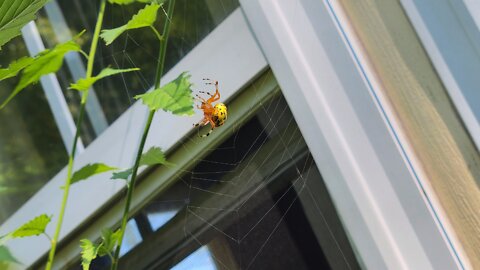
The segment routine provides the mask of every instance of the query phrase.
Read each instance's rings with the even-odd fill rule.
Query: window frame
[[[381,84],[372,76],[373,72],[366,63],[367,56],[355,38],[355,32],[349,27],[349,19],[343,12],[339,2],[327,0],[320,1],[308,0],[291,1],[285,0],[239,0],[248,21],[264,52],[271,68],[276,75],[283,93],[301,130],[324,179],[356,251],[360,262],[367,269],[433,269],[437,268],[462,269],[468,265],[468,259],[464,254],[448,221],[422,173],[421,166],[417,161],[402,131],[400,123],[392,116],[392,108],[381,95]],[[316,12],[314,16],[309,16],[309,12]]]
[[[229,99],[267,69],[267,64],[239,8],[237,8],[187,55],[162,77],[163,85],[177,77],[181,72],[188,70],[192,75],[191,80],[198,86],[203,85],[202,78],[209,77],[220,81],[222,100]],[[74,168],[77,169],[91,162],[102,162],[125,169],[131,166],[141,137],[142,128],[148,116],[148,108],[137,101],[77,157]],[[118,199],[125,187],[124,182],[106,179],[105,175],[97,175],[84,182],[79,182],[72,187],[60,236],[60,242],[69,236],[73,235],[77,228],[89,222],[90,218],[106,205]],[[46,213],[53,216],[51,224],[58,222],[56,217],[62,196],[61,190],[66,174],[66,167],[56,175],[2,225],[0,234],[4,234],[16,228],[39,213]],[[145,147],[158,146],[167,151],[192,130],[192,123],[198,121],[198,115],[178,122],[178,117],[165,113],[158,113],[154,119]],[[30,267],[49,251],[50,243],[43,237],[10,240],[6,245],[24,266]],[[105,226],[114,224],[121,218],[121,210],[110,218]],[[137,190],[132,209],[145,198]],[[63,265],[68,263],[68,259],[57,256],[55,265]],[[53,235],[54,226],[48,226],[46,232]],[[224,67],[230,63],[236,63],[227,69]],[[158,183],[148,190],[158,189]],[[208,142],[203,146],[208,148]]]
[[[222,83],[222,100],[232,98],[270,65],[323,177],[356,252],[359,262],[366,268],[396,268],[401,265],[409,268],[429,269],[439,265],[462,269],[468,266],[468,260],[458,246],[453,233],[421,174],[420,166],[405,142],[399,123],[393,118],[389,104],[382,99],[379,83],[368,75],[372,73],[367,64],[352,31],[348,26],[348,21],[337,1],[289,0],[240,0],[241,7],[235,11],[170,71],[161,80],[167,82],[186,69],[191,71],[196,82],[207,76],[217,79]],[[106,180],[104,176],[97,176],[86,182],[76,184],[72,191],[60,239],[69,241],[60,247],[56,265],[66,265],[78,256],[78,238],[98,238],[100,228],[114,225],[120,218],[120,210],[110,211],[93,222],[91,218],[119,199],[124,183]],[[103,133],[78,157],[75,169],[93,161],[104,162],[121,167],[130,167],[139,139],[148,111],[137,102]],[[64,168],[1,227],[0,233],[5,233],[17,227],[37,213],[39,209],[53,215],[57,214],[61,193],[59,189],[67,172]],[[175,146],[178,141],[191,131],[191,121],[180,121],[166,114],[158,114],[145,147],[158,145],[167,151]],[[42,259],[49,248],[49,242],[42,238],[12,240],[8,244],[15,256],[27,267]],[[136,191],[133,210],[165,186],[153,182],[144,192]],[[322,13],[314,19],[308,16],[308,10],[288,5],[307,5]],[[81,236],[76,234],[77,229],[88,226]],[[327,52],[335,51],[335,62]],[[236,63],[231,69],[223,68],[229,63]],[[121,199],[114,209],[121,209]],[[131,119],[144,119],[135,123]]]
[[[56,124],[58,128],[64,145],[69,154],[72,150],[72,142],[75,135],[76,127],[73,117],[69,110],[67,102],[62,90],[56,74],[48,74],[40,78],[40,82],[53,115]],[[39,32],[37,28],[36,23],[32,21],[22,28],[22,35],[27,47],[28,51],[32,57],[45,50],[45,48]],[[75,154],[77,155],[84,151],[84,146],[80,137],[77,146],[78,152]]]

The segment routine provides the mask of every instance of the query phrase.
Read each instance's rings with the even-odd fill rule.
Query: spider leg
[[[206,94],[210,96],[214,96],[208,92],[203,91],[199,91],[199,93]]]
[[[209,121],[204,118],[202,120],[197,123],[193,124],[194,127],[197,127],[201,125],[205,125],[209,123]]]
[[[195,95],[197,99],[198,100],[204,102],[206,102],[206,100],[197,94]]]
[[[211,126],[211,127],[210,131],[206,134],[199,136],[202,137],[206,137],[210,135],[212,133],[216,126],[214,121],[210,118],[206,119],[205,118],[205,123],[204,125],[210,124]]]
[[[214,94],[213,95],[209,94],[212,97],[208,99],[208,102],[211,103],[220,99],[220,95],[218,85],[218,81],[209,79],[207,78],[202,79],[207,82],[205,83],[208,85],[215,85],[215,90],[216,90]]]
[[[201,135],[198,136],[202,138],[209,136],[212,132],[213,132],[214,128],[212,127],[208,133]]]
[[[203,78],[204,81],[206,81],[206,84],[213,85],[218,85],[218,81],[209,79],[210,78]]]

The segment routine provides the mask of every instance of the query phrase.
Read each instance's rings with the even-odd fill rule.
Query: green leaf
[[[146,153],[142,154],[140,161],[139,166],[143,166],[144,165],[148,166],[160,164],[169,165],[173,165],[173,164],[167,161],[165,157],[164,152],[158,147],[151,147]],[[133,168],[130,168],[120,172],[113,172],[111,179],[119,179],[128,180],[128,179],[133,172]]]
[[[106,45],[110,44],[124,32],[128,30],[140,28],[153,26],[153,24],[156,20],[158,10],[161,5],[153,3],[146,6],[142,9],[136,14],[124,25],[113,29],[103,30],[100,36],[105,41]]]
[[[160,147],[151,147],[146,153],[142,154],[140,161],[140,166],[145,165],[149,166],[153,165],[162,164],[172,164],[168,162],[167,163],[164,153],[161,149]]]
[[[151,3],[162,4],[167,0],[107,0],[110,1],[108,2],[112,4],[127,5],[135,2],[146,3]]]
[[[38,216],[24,224],[20,227],[14,231],[13,231],[11,235],[13,238],[22,237],[26,237],[30,236],[39,235],[45,232],[45,229],[48,224],[51,220],[51,217],[50,217],[45,214],[41,214],[43,215]]]
[[[0,81],[9,78],[16,76],[20,71],[29,65],[34,59],[30,57],[23,57],[11,63],[8,68],[2,69],[0,69]]]
[[[113,172],[111,179],[119,179],[128,180],[129,177],[132,173],[133,172],[133,168],[129,168],[129,169],[119,172]]]
[[[0,246],[0,262],[15,263],[19,263],[19,262],[11,253],[8,248],[4,246]]]
[[[96,76],[89,78],[82,78],[77,81],[77,83],[73,84],[70,85],[69,89],[75,89],[80,91],[84,91],[89,89],[95,82],[103,78],[121,73],[123,73],[140,70],[139,68],[119,69],[105,68]]]
[[[111,167],[102,163],[95,163],[93,164],[88,164],[83,167],[79,170],[74,173],[71,180],[71,184],[75,183],[79,181],[84,180],[94,175],[113,170],[119,169],[115,167]]]
[[[120,238],[120,229],[115,232],[114,232],[110,229],[105,229],[103,230],[102,231],[102,241],[100,247],[99,245],[98,254],[100,256],[104,256],[108,254],[111,254],[114,249],[116,246]]]
[[[82,266],[83,270],[88,270],[92,261],[97,257],[98,249],[99,251],[100,246],[95,246],[90,240],[86,239],[82,239],[81,241],[80,239],[80,246],[82,250],[81,252],[82,262]]]
[[[162,109],[165,111],[169,111],[177,115],[194,115],[193,106],[192,85],[189,80],[190,76],[187,72],[182,72],[176,79],[164,86],[144,94],[135,96],[135,99],[142,99],[143,104],[147,105],[152,110]]]
[[[7,1],[3,0],[5,1],[0,1],[0,49],[6,43],[16,36],[20,35],[21,28],[29,22],[35,19],[35,13],[46,4],[49,0],[25,0]]]
[[[58,71],[62,65],[64,55],[69,52],[74,51],[80,51],[81,49],[79,45],[72,40],[63,43],[58,45],[50,50],[48,49],[36,55],[30,65],[24,69],[20,81],[8,98],[0,105],[0,109],[6,106],[8,102],[26,87],[31,84],[36,83],[44,75]],[[77,35],[75,38],[79,36]]]

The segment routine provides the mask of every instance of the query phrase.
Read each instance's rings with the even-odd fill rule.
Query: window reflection
[[[4,109],[0,110],[0,223],[2,223],[21,206],[67,163],[67,153],[40,83],[28,87],[11,101]],[[8,43],[0,52],[0,65],[5,68],[12,61],[29,54],[20,36]],[[11,78],[0,82],[0,100],[4,101],[17,84],[19,78]]]
[[[283,97],[262,106],[259,113],[207,156],[199,159],[195,167],[179,176],[175,184],[151,202],[137,217],[147,215],[154,229],[145,236],[143,241],[122,257],[120,269],[129,269],[134,266],[138,269],[330,269],[360,269],[319,172]],[[155,216],[159,216],[157,224],[152,223]]]
[[[196,251],[191,254],[175,266],[170,269],[172,270],[193,270],[191,269],[200,270],[217,270],[215,263],[207,247],[203,246]]]
[[[98,49],[94,69],[94,73],[108,66],[119,68],[140,67],[141,71],[104,79],[96,83],[94,87],[104,114],[109,124],[116,119],[135,101],[133,97],[138,94],[142,94],[152,87],[154,79],[159,45],[154,34],[148,29],[138,29],[127,32],[107,48],[101,41]],[[177,0],[171,28],[164,72],[166,72],[188,53],[219,24],[239,5],[238,0]],[[86,33],[82,36],[83,50],[88,51],[98,11],[97,1],[63,0],[56,0],[72,36],[86,28]],[[107,5],[103,28],[108,29],[117,27],[126,23],[130,17],[145,5],[140,3],[128,5]],[[72,112],[75,116],[79,110],[79,101],[78,93],[67,89],[72,80],[70,73],[65,66],[58,74],[59,79]],[[55,45],[58,40],[51,26],[52,18],[48,17],[46,12],[42,12],[37,20],[44,42],[50,47]],[[82,128],[82,138],[86,146],[96,137],[91,120],[87,119]],[[157,29],[163,29],[164,9],[158,12]],[[82,56],[82,61],[87,62]]]
[[[120,255],[122,256],[129,251],[134,247],[139,244],[142,240],[142,235],[141,237],[140,231],[135,221],[136,220],[128,220],[123,241],[122,246],[120,250]]]
[[[177,212],[178,211],[172,210],[168,211],[162,212],[155,212],[148,215],[148,219],[151,225],[153,230],[157,230],[158,229],[164,225],[171,219],[174,217]]]

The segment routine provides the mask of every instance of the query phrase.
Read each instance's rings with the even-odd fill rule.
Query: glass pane
[[[4,109],[0,110],[0,206],[0,224],[4,221],[22,205],[67,163],[67,153],[40,83],[28,87],[8,104]],[[13,60],[29,54],[20,36],[4,46],[0,52],[0,66],[5,67]],[[0,100],[4,101],[18,83],[18,78],[12,78],[0,82]]]
[[[127,224],[125,232],[124,239],[120,252],[121,255],[124,255],[126,253],[142,241],[142,237],[140,233],[139,229],[135,221],[133,220],[129,220]]]
[[[178,264],[170,270],[189,270],[193,269],[200,270],[217,270],[215,263],[207,247],[201,247]]]
[[[145,28],[130,31],[120,37],[110,46],[105,46],[102,41],[98,49],[94,70],[94,74],[108,66],[119,68],[140,67],[141,71],[105,79],[98,82],[94,87],[103,111],[108,122],[111,123],[121,115],[134,101],[134,96],[145,92],[153,86],[158,53],[158,42],[151,29]],[[235,9],[239,6],[238,0],[177,0],[173,18],[164,72],[166,72],[188,53]],[[85,29],[87,30],[82,39],[84,51],[88,52],[98,10],[98,1],[58,0],[54,3],[50,3],[49,7],[58,4],[62,16],[66,23],[65,27],[70,30],[71,34],[75,34]],[[137,3],[129,5],[107,5],[103,29],[110,29],[125,24],[131,16],[144,6],[144,4]],[[57,34],[61,29],[62,20],[53,18],[50,12],[42,12],[37,21],[44,41],[49,46],[54,46],[57,42]],[[76,114],[78,110],[79,99],[77,91],[65,90],[65,94],[70,104],[72,113]],[[96,137],[91,124],[86,120],[82,134],[85,145]],[[63,88],[67,89],[72,80],[68,70],[65,66],[58,76]],[[156,27],[161,33],[165,19],[163,7],[159,12]],[[86,60],[82,57],[85,66]]]
[[[207,157],[201,157],[195,167],[178,176],[178,182],[148,204],[136,218],[145,217],[151,223],[142,230],[143,241],[122,257],[121,270],[133,266],[140,269],[359,269],[356,259],[319,172],[284,99],[280,97],[264,104],[255,116],[241,127],[236,127],[233,135],[216,148],[211,150]]]

